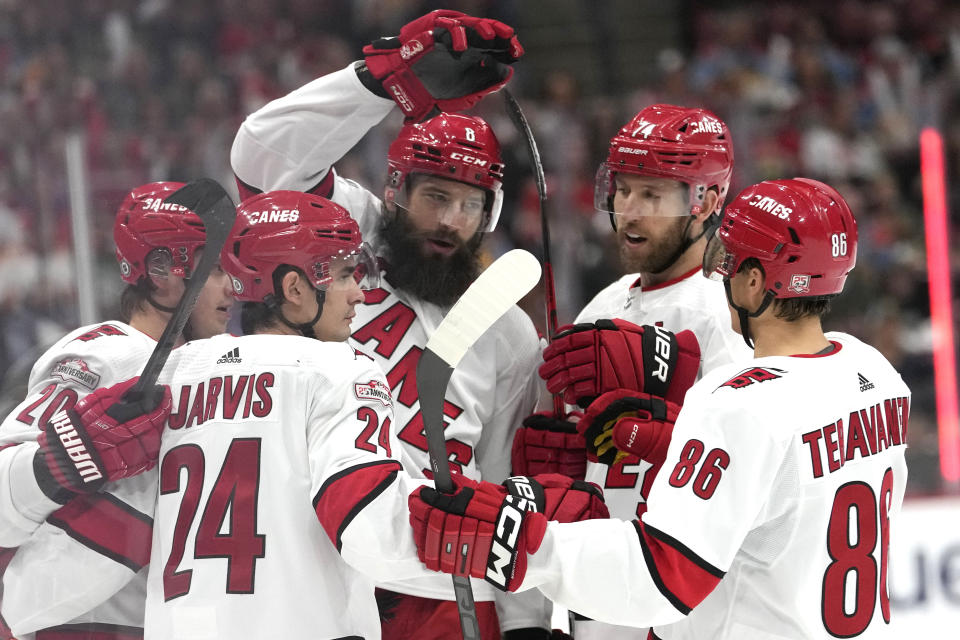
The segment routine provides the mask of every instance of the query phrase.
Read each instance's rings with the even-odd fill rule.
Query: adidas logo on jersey
[[[860,391],[863,392],[874,388],[875,386],[874,384],[864,377],[864,374],[858,373],[859,382],[860,386]]]
[[[227,352],[217,360],[217,364],[233,363],[234,364],[243,362],[242,361],[239,354],[239,347],[237,347],[232,350]]]

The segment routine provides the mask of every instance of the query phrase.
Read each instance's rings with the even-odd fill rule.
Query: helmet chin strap
[[[280,304],[276,295],[272,294],[267,295],[264,299],[264,303],[275,313],[282,323],[308,338],[316,339],[316,335],[314,330],[314,326],[319,320],[322,314],[325,297],[325,291],[320,289],[314,289],[318,306],[318,310],[313,319],[305,323],[295,323],[286,318],[283,313]]]
[[[775,298],[772,292],[768,291],[758,308],[753,312],[748,312],[746,308],[740,306],[734,303],[731,291],[730,279],[725,277],[723,281],[727,302],[733,309],[737,311],[741,330],[741,334],[746,344],[750,349],[754,349],[754,343],[749,326],[749,318],[761,315]]]
[[[177,307],[163,305],[156,301],[153,296],[148,294],[146,297],[146,299],[150,305],[160,311],[168,313],[173,313]]]
[[[687,219],[683,232],[683,240],[678,247],[666,262],[666,265],[659,271],[661,272],[667,269],[677,262],[684,253],[692,246],[715,227],[707,221],[704,222],[701,232],[694,237],[690,237],[689,232],[690,227],[696,216],[690,215]]]

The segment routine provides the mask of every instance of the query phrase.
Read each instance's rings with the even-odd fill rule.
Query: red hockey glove
[[[622,460],[631,453],[659,467],[665,459],[675,421],[680,410],[680,406],[670,401],[649,394],[621,389],[604,393],[591,403],[578,427],[585,439],[588,459],[609,465]]]
[[[584,520],[609,518],[609,512],[603,500],[602,491],[596,485],[557,474],[542,474],[534,477],[516,476],[507,479],[503,484],[510,495],[533,501],[536,511],[543,514],[548,520],[566,523]]]
[[[547,389],[552,393],[563,393],[564,401],[585,408],[600,394],[617,389],[626,389],[649,393],[681,404],[686,391],[695,381],[700,364],[700,347],[692,331],[685,330],[675,334],[660,327],[645,325],[641,327],[629,322],[615,319],[584,323],[563,327],[544,352],[544,364],[539,367],[539,374],[547,383]]]
[[[419,559],[430,569],[455,575],[483,578],[499,589],[514,591],[519,587],[525,574],[528,554],[538,550],[545,532],[547,520],[542,514],[527,510],[534,505],[531,501],[507,494],[502,486],[486,482],[478,483],[459,474],[453,474],[456,492],[447,496],[430,487],[423,487],[411,493],[408,499],[410,518]]]
[[[549,412],[534,413],[524,419],[521,427],[516,432],[512,448],[512,470],[515,475],[534,475],[546,473],[559,473],[574,479],[583,480],[586,472],[586,451],[582,436],[577,432],[576,423],[568,419],[558,419]],[[574,412],[566,418],[583,416],[580,412]]]
[[[100,489],[106,482],[137,475],[153,467],[159,455],[161,432],[171,410],[171,392],[168,386],[156,386],[141,397],[132,401],[120,397],[139,380],[134,378],[125,382],[97,390],[82,399],[71,409],[59,411],[44,425],[38,439],[40,447],[34,458],[34,470],[39,486],[49,498],[61,503],[78,493],[91,493]]]
[[[513,70],[509,65],[517,61],[524,52],[511,27],[499,21],[473,17],[454,10],[436,10],[404,26],[397,37],[379,39],[363,48],[367,69],[402,110],[407,119],[419,122],[429,115],[435,107],[442,111],[455,112],[467,109],[487,94],[499,90],[511,78]]]

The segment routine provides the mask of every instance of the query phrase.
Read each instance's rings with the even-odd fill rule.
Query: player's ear
[[[391,214],[395,215],[397,210],[396,200],[397,192],[397,188],[387,185],[384,190],[384,198],[383,200],[386,211]]]
[[[299,273],[295,270],[291,270],[285,274],[281,280],[281,290],[285,302],[298,306],[302,305],[303,301],[303,296],[306,290],[305,286],[305,282]]]
[[[717,191],[714,189],[708,189],[704,197],[701,210],[697,213],[693,214],[696,222],[702,224],[706,223],[709,218],[715,211],[719,203],[719,197]]]
[[[765,275],[762,269],[757,267],[752,267],[747,270],[747,285],[750,296],[757,299],[757,305],[762,300],[766,291],[765,282]]]

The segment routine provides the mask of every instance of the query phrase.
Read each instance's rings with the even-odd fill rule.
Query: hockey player
[[[73,544],[76,567],[59,565],[57,574],[72,576],[85,571],[84,591],[65,581],[54,582],[49,598],[90,598],[89,591],[115,589],[133,574],[125,562],[144,552],[150,555],[145,638],[165,639],[185,636],[215,638],[375,638],[379,632],[379,617],[371,579],[428,575],[419,561],[408,526],[407,495],[424,480],[413,479],[401,469],[392,418],[393,401],[384,376],[373,360],[344,343],[364,291],[376,287],[378,274],[371,251],[362,243],[357,223],[340,206],[312,194],[278,190],[247,199],[238,210],[238,219],[221,257],[243,307],[243,321],[253,335],[217,337],[188,343],[172,354],[161,379],[172,385],[173,408],[166,423],[153,491],[116,489],[128,508],[153,515],[152,547],[147,523],[114,522],[113,535],[122,536],[148,529],[135,553],[124,557]],[[556,519],[573,519],[606,513],[596,494],[563,479],[522,479],[539,494],[537,506]]]
[[[734,329],[754,346],[756,359],[747,365],[734,363],[712,370],[690,389],[675,425],[665,467],[653,484],[646,513],[633,523],[616,520],[546,526],[537,514],[520,515],[495,540],[516,552],[515,570],[503,576],[509,589],[537,586],[550,597],[594,618],[627,625],[654,625],[653,638],[798,638],[875,637],[890,627],[887,554],[907,479],[904,453],[911,392],[882,354],[848,334],[822,332],[821,318],[856,262],[857,226],[847,205],[834,188],[803,178],[765,182],[747,188],[728,207],[704,257],[704,272],[723,279]],[[471,499],[457,505],[466,517],[441,520],[435,493],[423,489],[410,497],[416,536],[425,558],[438,551],[423,538],[422,519],[448,536],[477,525]],[[480,564],[465,571],[482,575],[487,552],[472,548]],[[510,500],[489,525],[505,526]]]
[[[627,274],[603,289],[583,308],[572,327],[565,327],[546,350],[540,371],[552,393],[563,393],[568,402],[584,408],[595,398],[642,379],[652,371],[639,352],[644,333],[666,330],[677,333],[681,369],[686,369],[683,354],[693,357],[694,353],[687,329],[693,332],[702,354],[701,375],[725,363],[751,358],[751,353],[730,327],[722,286],[698,276],[708,233],[715,227],[726,198],[733,169],[733,144],[726,124],[707,109],[655,104],[640,110],[610,141],[607,157],[598,169],[595,187],[595,208],[608,214],[618,242],[621,263]],[[516,473],[568,472],[577,456],[586,469],[586,479],[601,486],[612,516],[628,520],[640,516],[670,438],[651,439],[661,446],[637,447],[644,455],[622,453],[614,459],[613,450],[602,463],[592,451],[588,456],[571,420],[557,420],[546,413],[527,417],[514,442],[514,469]],[[577,640],[646,638],[644,631],[595,624],[576,616]],[[685,390],[694,381],[681,374],[670,386],[669,400],[682,405]],[[603,405],[616,399],[616,394],[604,397]],[[556,467],[543,460],[563,463]]]
[[[13,547],[59,548],[59,541],[73,535],[110,548],[124,543],[115,539],[97,539],[89,528],[91,521],[115,516],[108,483],[105,492],[76,496],[80,492],[67,490],[51,480],[40,461],[38,435],[58,411],[71,408],[87,394],[140,374],[184,289],[185,283],[206,239],[201,219],[181,206],[164,204],[163,199],[184,185],[172,182],[158,182],[137,187],[126,196],[115,217],[114,237],[121,276],[127,285],[121,296],[121,321],[106,321],[76,329],[59,340],[38,359],[31,372],[27,396],[0,425],[0,546],[7,548],[7,561],[13,554]],[[105,640],[133,637],[142,633],[144,576],[126,590],[93,610],[76,610],[77,619],[67,626],[40,632],[37,637],[82,638],[95,631]],[[184,333],[198,338],[207,337],[224,332],[233,302],[229,278],[217,267],[205,283]],[[138,454],[156,458],[159,441],[149,442],[152,451]],[[9,574],[4,578],[9,592],[17,577]],[[123,447],[122,455],[134,455],[138,446]]]
[[[370,354],[384,371],[396,402],[394,409],[400,459],[409,473],[421,476],[430,468],[415,382],[416,361],[432,331],[478,273],[478,253],[483,234],[494,229],[500,214],[503,165],[498,140],[481,118],[435,112],[462,110],[505,84],[522,49],[509,26],[492,20],[474,18],[455,11],[435,11],[404,26],[398,38],[383,39],[364,48],[365,60],[315,80],[249,115],[232,144],[231,162],[243,192],[277,189],[295,189],[325,195],[349,210],[383,262],[384,278],[357,311],[351,343]],[[539,393],[536,372],[540,349],[533,323],[515,306],[481,339],[454,371],[445,397],[446,437],[451,463],[469,477],[501,482],[510,474],[509,453],[513,435],[523,417],[534,410]],[[386,585],[379,590],[384,638],[447,638],[461,635],[451,582],[443,575],[423,579]],[[388,151],[388,176],[382,200],[353,181],[337,176],[332,165],[398,105],[408,119]],[[550,628],[547,609],[502,611],[498,630],[492,589],[481,581],[473,581],[478,617],[484,638],[499,638],[501,632],[533,627]]]

